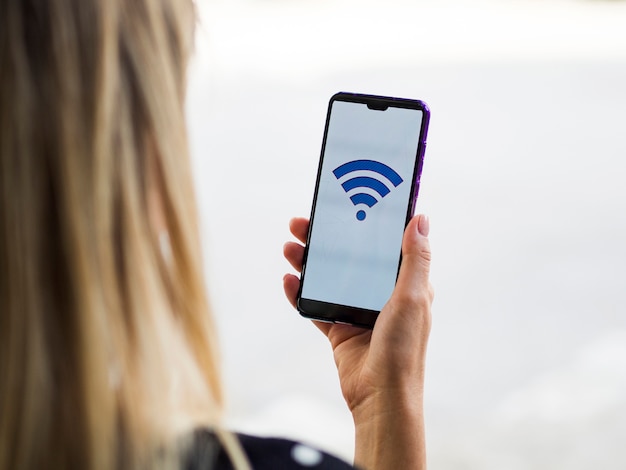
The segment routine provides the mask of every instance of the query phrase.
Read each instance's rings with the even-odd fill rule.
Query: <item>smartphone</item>
[[[413,215],[418,193],[430,114],[429,108],[424,101],[341,92],[332,96],[329,103],[301,276],[296,308],[303,317],[324,321],[373,328],[378,315],[394,289],[401,261],[401,245],[405,227]]]

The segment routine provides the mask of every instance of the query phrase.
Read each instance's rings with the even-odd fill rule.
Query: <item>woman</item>
[[[222,394],[213,327],[204,288],[196,210],[192,188],[184,118],[185,72],[193,41],[194,10],[189,0],[0,0],[0,470],[54,468],[108,469],[121,468],[238,468],[259,467],[277,457],[269,441],[235,436],[221,427]],[[407,227],[403,247],[403,263],[396,290],[381,314],[374,332],[338,325],[317,325],[331,340],[345,398],[353,414],[356,428],[355,464],[367,468],[425,468],[422,407],[423,367],[430,322],[428,219],[417,216]],[[285,256],[297,270],[301,267],[303,245],[292,242],[285,245]],[[283,281],[287,296],[293,304],[299,278],[288,274]],[[306,219],[293,219],[291,232],[303,243],[307,227]],[[293,463],[286,460],[274,467],[285,468]]]

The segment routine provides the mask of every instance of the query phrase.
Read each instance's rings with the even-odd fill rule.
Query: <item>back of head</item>
[[[0,0],[0,315],[0,469],[55,468],[144,468],[170,464],[176,460],[176,436],[198,423],[216,424],[220,397],[210,320],[204,291],[195,207],[184,122],[185,71],[193,36],[194,14],[190,1],[144,0]],[[163,218],[170,248],[163,251],[160,225],[154,219]],[[152,205],[156,195],[160,209],[156,217]]]

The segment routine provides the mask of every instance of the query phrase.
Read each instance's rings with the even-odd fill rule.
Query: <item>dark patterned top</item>
[[[238,434],[237,436],[254,470],[299,470],[303,469],[312,470],[354,470],[354,467],[343,461],[326,453],[303,444],[285,439],[277,438],[264,438]],[[207,430],[202,430],[195,433],[192,447],[184,466],[185,470],[233,470],[233,467],[226,453],[213,433]]]

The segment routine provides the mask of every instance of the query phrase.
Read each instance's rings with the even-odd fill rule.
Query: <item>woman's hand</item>
[[[429,222],[427,217],[420,215],[412,218],[405,231],[402,246],[402,262],[396,286],[389,300],[380,313],[372,331],[340,324],[315,323],[331,342],[338,371],[342,392],[355,420],[356,434],[355,463],[365,468],[425,468],[423,416],[423,385],[426,348],[431,322],[431,307],[433,291],[429,281],[430,249],[428,240]],[[284,255],[296,270],[301,271],[304,246],[293,241],[284,245]],[[289,274],[284,277],[284,288],[288,299],[294,307],[299,286],[299,277]],[[309,220],[298,218],[290,221],[290,230],[300,242],[305,243]]]

